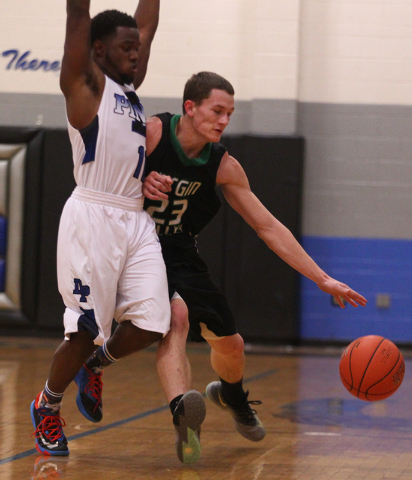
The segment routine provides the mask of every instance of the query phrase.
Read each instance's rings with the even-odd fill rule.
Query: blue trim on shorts
[[[87,331],[90,335],[93,340],[99,335],[98,327],[96,322],[95,317],[94,309],[90,309],[88,310],[81,308],[84,314],[79,317],[78,322],[78,331]]]

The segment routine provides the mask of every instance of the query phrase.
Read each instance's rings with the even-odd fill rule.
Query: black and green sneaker
[[[190,464],[195,462],[199,459],[201,454],[200,435],[201,425],[206,417],[206,407],[202,394],[195,390],[190,390],[183,395],[173,413],[173,423],[176,431],[175,440],[176,452],[180,461],[185,464]]]
[[[206,389],[206,395],[209,400],[217,406],[222,409],[229,412],[233,418],[236,430],[244,437],[252,441],[259,441],[263,439],[266,433],[263,424],[258,418],[256,410],[252,409],[249,405],[260,405],[262,401],[248,401],[247,399],[249,392],[246,392],[245,402],[239,407],[232,407],[224,398],[222,392],[222,384],[218,380],[209,384]]]

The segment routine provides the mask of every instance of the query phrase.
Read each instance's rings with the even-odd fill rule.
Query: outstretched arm
[[[66,33],[60,78],[60,86],[66,100],[67,113],[69,121],[74,127],[80,129],[89,125],[97,113],[104,85],[104,75],[93,61],[91,57],[90,28],[91,21],[89,12],[90,0],[67,0],[67,12]]]
[[[221,187],[228,202],[257,233],[262,240],[280,257],[292,267],[316,283],[321,290],[334,296],[339,305],[344,309],[344,300],[355,307],[359,304],[363,306],[368,302],[364,297],[346,285],[332,278],[323,271],[305,251],[290,231],[269,212],[252,192],[246,175],[239,162],[226,153],[222,160],[217,176],[217,182]]]
[[[146,75],[152,41],[153,41],[157,29],[159,18],[160,0],[140,0],[134,16],[136,20],[139,29],[141,45],[139,51],[138,69],[134,81],[134,87],[137,89],[142,83]]]

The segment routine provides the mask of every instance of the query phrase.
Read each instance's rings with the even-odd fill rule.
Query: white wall
[[[412,104],[412,0],[285,0],[162,0],[160,26],[155,40],[147,79],[141,91],[143,96],[180,98],[184,82],[192,73],[202,70],[213,70],[227,77],[234,84],[238,100],[267,99],[298,99],[303,102],[394,104]],[[0,20],[0,52],[15,48],[22,54],[30,49],[29,61],[36,59],[54,61],[61,60],[64,39],[65,19],[65,2],[61,0],[2,0],[2,14]],[[6,69],[12,57],[0,56],[0,92],[59,94],[58,72],[28,71],[13,68]],[[114,3],[108,0],[92,1],[91,11],[93,15],[101,10],[114,7],[133,14],[136,4],[135,0],[121,0]]]
[[[297,0],[226,0],[211,0],[206,3],[202,0],[180,0],[173,2],[162,0],[162,19],[154,46],[150,69],[151,81],[155,75],[159,80],[158,84],[150,81],[145,84],[142,92],[152,95],[181,96],[183,84],[191,74],[201,70],[212,70],[228,78],[234,85],[238,99],[249,100],[255,98],[296,99],[297,91],[298,39],[298,18],[299,4]],[[170,79],[170,84],[165,83],[165,78]]]
[[[305,102],[312,102],[411,105],[412,99],[412,0],[301,0],[299,100]]]
[[[63,49],[65,18],[65,6],[63,1],[41,0],[35,2],[28,0],[2,0],[0,22],[0,54],[11,49],[17,49],[21,55],[28,51],[33,52],[27,57],[29,61],[36,59],[42,60],[57,61],[61,59]],[[32,71],[24,71],[20,69],[15,70],[15,63],[9,70],[7,67],[13,57],[0,55],[0,92],[30,93],[42,93],[55,94],[60,92],[58,82],[58,72],[44,72],[44,70]]]
[[[295,99],[297,91],[298,15],[299,5],[297,0],[162,0],[160,25],[153,47],[147,80],[141,90],[141,96],[181,98],[183,84],[191,74],[201,70],[212,70],[224,75],[234,84],[239,101],[257,98]],[[22,54],[30,49],[29,61],[34,59],[54,61],[61,59],[63,49],[65,22],[65,1],[43,0],[36,2],[29,0],[2,0],[2,15],[0,19],[0,53],[15,48]],[[0,92],[7,92],[59,94],[58,73],[15,69],[16,61],[10,70],[6,68],[13,56],[0,57]],[[92,1],[91,11],[92,15],[107,8],[115,8],[133,14],[136,4],[135,0],[110,1]]]

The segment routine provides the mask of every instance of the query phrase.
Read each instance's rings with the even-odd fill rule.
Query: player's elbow
[[[275,230],[271,227],[273,226],[265,224],[255,225],[255,230],[259,238],[262,239],[266,244],[275,234]]]

